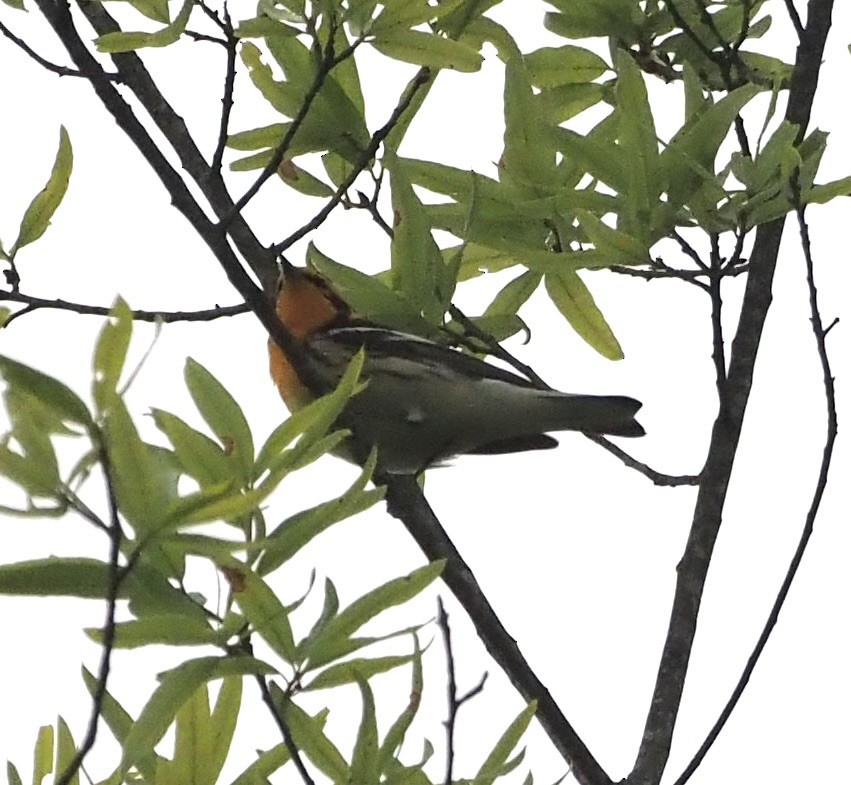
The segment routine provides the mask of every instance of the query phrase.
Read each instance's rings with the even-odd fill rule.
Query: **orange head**
[[[303,268],[288,268],[284,273],[279,290],[276,305],[276,311],[282,323],[294,337],[304,339],[319,331],[343,324],[351,318],[351,311],[347,304],[333,292],[326,281],[316,273]]]
[[[281,281],[276,303],[276,312],[282,323],[295,338],[306,341],[317,332],[346,324],[351,319],[351,310],[343,300],[333,292],[325,280],[316,273],[303,268],[287,267]],[[309,387],[303,383],[292,363],[280,348],[270,339],[268,344],[271,376],[290,411],[296,411],[316,397]]]

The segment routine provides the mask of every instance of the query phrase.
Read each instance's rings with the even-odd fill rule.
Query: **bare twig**
[[[438,605],[437,622],[444,643],[447,665],[447,696],[448,716],[445,722],[447,741],[446,764],[444,785],[452,785],[453,779],[455,730],[458,712],[462,706],[483,691],[488,674],[484,673],[478,683],[464,694],[459,696],[457,691],[457,687],[454,654],[448,616],[443,605],[442,599],[438,596]]]
[[[391,132],[422,86],[426,84],[432,77],[430,69],[424,66],[417,73],[409,84],[387,122],[373,134],[369,143],[347,176],[340,184],[334,194],[317,214],[307,223],[284,240],[274,246],[273,250],[280,255],[296,242],[319,227],[342,200],[348,190],[360,174],[373,158],[382,142]]]
[[[794,4],[794,0],[784,0],[789,17],[800,41],[804,34],[804,26],[800,16]]]
[[[265,677],[258,674],[255,679],[260,689],[263,701],[268,708],[282,736],[285,745],[298,771],[304,785],[314,785],[314,782],[307,770],[287,724],[276,704]]]
[[[47,70],[61,76],[66,76],[88,78],[89,75],[77,69],[59,65],[51,62],[44,58],[36,52],[24,41],[13,33],[0,21],[0,33],[8,39],[38,64]],[[116,82],[122,82],[120,74],[103,72],[106,77]]]
[[[699,484],[701,475],[671,475],[659,472],[634,458],[622,449],[601,435],[585,433],[584,436],[594,443],[600,446],[622,461],[625,466],[637,471],[646,477],[657,486],[666,487],[695,486]]]
[[[718,235],[714,233],[710,235],[711,243],[709,287],[708,291],[711,305],[710,316],[712,335],[712,358],[715,371],[717,393],[720,403],[724,401],[723,389],[726,382],[727,372],[722,317],[723,303],[721,291],[721,285],[723,276]]]
[[[195,311],[177,311],[135,310],[131,312],[135,321],[171,323],[180,322],[205,322],[251,312],[250,306],[245,303],[228,306],[216,306],[212,308]],[[42,309],[53,309],[85,315],[107,316],[110,312],[110,307],[89,305],[58,299],[51,300],[17,292],[0,290],[0,302],[7,301],[26,304],[27,307],[11,315],[4,324],[4,328],[13,320],[27,313]]]
[[[827,414],[826,434],[817,481],[799,541],[762,631],[732,692],[721,713],[693,758],[676,781],[674,785],[684,785],[696,770],[721,732],[744,692],[773,631],[806,551],[827,484],[837,433],[837,416],[834,381],[826,346],[826,336],[834,323],[824,328],[819,306],[808,227],[805,218],[804,207],[799,205],[796,211],[805,261],[810,310],[810,319],[822,372]]]
[[[222,100],[221,98],[222,108],[220,118],[218,139],[212,160],[211,167],[217,173],[221,172],[223,157],[227,142],[230,117],[234,102],[233,97],[236,72],[236,60],[238,40],[234,34],[230,14],[225,6],[224,15],[225,33],[227,37],[226,49],[227,53],[226,68]]]
[[[305,94],[296,116],[292,120],[284,136],[273,152],[272,156],[254,182],[236,202],[228,215],[223,217],[220,224],[226,228],[234,216],[240,213],[259,191],[266,182],[277,172],[287,153],[297,132],[301,127],[314,101],[318,95],[328,75],[335,65],[334,38],[335,22],[332,14],[331,30],[317,66],[313,81]]]
[[[78,772],[86,756],[93,747],[96,740],[100,718],[106,694],[116,630],[116,608],[121,584],[129,573],[129,568],[122,570],[119,565],[123,535],[120,522],[111,465],[106,449],[101,445],[102,464],[110,518],[107,532],[109,539],[108,572],[105,600],[106,604],[106,614],[98,673],[92,697],[92,703],[87,728],[82,742],[66,768],[56,780],[56,785],[68,785]]]

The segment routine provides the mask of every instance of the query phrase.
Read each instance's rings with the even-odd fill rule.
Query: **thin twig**
[[[723,276],[718,234],[713,232],[710,236],[711,245],[709,287],[708,291],[711,305],[710,316],[712,335],[712,359],[715,371],[716,388],[719,402],[724,403],[724,392],[723,388],[726,382],[727,371],[726,366],[726,356],[722,321],[723,301],[721,291],[721,285]]]
[[[251,312],[251,307],[245,303],[228,306],[214,306],[213,308],[195,311],[177,311],[135,310],[131,312],[135,321],[168,323],[183,322],[206,322]],[[16,318],[39,309],[53,309],[85,315],[108,316],[111,310],[109,307],[89,305],[58,299],[51,300],[17,292],[0,290],[0,302],[7,301],[26,304],[27,307],[11,315],[4,324],[5,328]]]
[[[102,464],[110,519],[107,532],[109,537],[108,580],[105,599],[106,603],[106,614],[98,673],[92,697],[92,703],[86,732],[82,742],[68,765],[56,781],[56,785],[68,785],[78,772],[86,756],[95,745],[103,703],[107,693],[107,685],[111,664],[111,656],[114,648],[116,629],[116,607],[121,584],[129,573],[129,569],[122,570],[119,565],[123,535],[119,515],[111,464],[105,447],[101,445]]]
[[[443,638],[447,667],[447,698],[448,716],[445,722],[447,741],[446,764],[444,785],[452,785],[455,750],[455,730],[458,712],[462,706],[483,691],[488,676],[485,672],[477,684],[461,696],[458,696],[454,654],[448,616],[443,605],[442,598],[438,597],[438,603],[437,624]]]
[[[759,637],[733,690],[722,711],[695,755],[673,785],[684,785],[698,768],[730,717],[746,688],[760,658],[777,623],[781,611],[802,561],[814,529],[814,525],[827,484],[837,433],[837,416],[834,381],[826,346],[826,335],[835,322],[825,328],[820,314],[808,226],[805,219],[804,207],[799,205],[796,211],[804,256],[810,308],[810,320],[822,373],[827,413],[826,437],[816,485],[806,517],[804,527],[780,588]]]
[[[217,173],[221,172],[223,157],[227,142],[230,117],[234,102],[233,97],[236,73],[236,59],[238,40],[234,34],[230,15],[225,5],[224,15],[225,31],[227,38],[227,58],[222,100],[222,109],[220,118],[218,139],[212,160],[211,167]]]
[[[274,246],[273,250],[278,254],[283,253],[296,242],[319,227],[342,200],[347,191],[375,155],[380,145],[393,129],[416,95],[419,89],[431,79],[431,70],[424,66],[418,71],[407,88],[387,122],[373,134],[369,143],[347,176],[340,184],[334,194],[323,207],[311,220],[282,241]]]
[[[662,487],[696,486],[700,481],[700,475],[671,475],[659,472],[636,459],[602,435],[585,433],[584,436],[594,443],[600,446],[619,459],[627,467],[637,471],[656,485]]]
[[[264,676],[257,674],[255,679],[260,689],[263,701],[267,706],[280,732],[286,747],[300,775],[304,785],[314,785],[314,782],[307,770],[287,724],[277,707],[266,680]]]
[[[794,4],[794,0],[784,0],[787,10],[787,12],[800,41],[804,34],[804,26],[800,16]]]
[[[89,75],[77,69],[59,65],[49,61],[37,53],[24,41],[13,33],[0,21],[0,33],[13,43],[38,64],[47,70],[58,75],[84,78],[88,78]],[[121,82],[122,78],[119,74],[111,72],[103,72],[106,77],[116,82]]]
[[[335,23],[332,15],[331,30],[317,66],[313,81],[305,94],[296,116],[292,120],[284,136],[273,152],[272,156],[254,182],[236,202],[230,213],[222,218],[220,225],[226,229],[234,215],[239,214],[256,195],[265,183],[277,172],[287,153],[297,132],[301,127],[314,101],[318,95],[328,75],[335,65],[334,38]]]

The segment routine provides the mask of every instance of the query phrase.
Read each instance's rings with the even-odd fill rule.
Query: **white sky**
[[[428,475],[427,495],[512,635],[594,754],[615,779],[627,775],[637,749],[669,613],[675,570],[690,523],[693,489],[656,489],[580,436],[564,435],[558,452],[466,460]],[[236,295],[137,154],[107,117],[83,81],[46,74],[3,39],[0,45],[3,111],[0,139],[0,239],[11,245],[23,209],[45,180],[63,122],[74,144],[75,166],[69,193],[44,238],[19,256],[23,292],[107,305],[119,291],[135,308],[191,309],[236,302]],[[725,701],[759,632],[796,544],[815,479],[824,428],[824,411],[803,283],[804,267],[790,221],[741,448],[706,593],[670,771],[679,774]],[[802,571],[747,693],[693,782],[792,783],[830,778],[847,767],[849,679],[848,451],[841,437],[829,490]],[[602,273],[585,277],[627,354],[620,364],[600,359],[573,334],[540,295],[523,312],[535,339],[516,353],[562,390],[632,394],[646,403],[640,416],[649,436],[629,449],[660,470],[691,474],[700,468],[714,411],[707,301],[695,289],[675,283],[647,283]],[[102,608],[95,603],[0,598],[5,641],[0,662],[0,759],[12,758],[27,779],[36,729],[62,713],[80,738],[89,707],[78,672],[81,661],[94,670],[98,653],[79,629],[101,623]],[[267,376],[264,333],[251,316],[207,324],[168,326],[127,399],[136,416],[155,405],[197,422],[181,380],[184,358],[190,354],[213,372],[240,401],[259,440],[280,422],[285,412]],[[491,53],[480,75],[442,75],[402,152],[492,174],[501,149],[501,67]],[[335,579],[344,602],[423,561],[400,525],[378,508],[325,534],[274,582],[284,597],[298,597],[312,568]],[[488,744],[520,709],[520,701],[487,657],[454,601],[449,600],[461,689],[491,671],[487,690],[461,714],[459,775],[472,775]],[[0,335],[0,351],[47,371],[85,393],[97,318],[42,311],[19,320]],[[206,151],[212,149],[222,70],[207,45],[146,54]],[[850,10],[839,2],[812,124],[832,133],[820,181],[848,175],[851,134],[846,112]],[[809,211],[824,319],[848,318],[848,202]],[[105,556],[105,540],[71,516],[58,522],[5,520],[0,534],[4,562],[61,552]],[[313,238],[325,253],[369,272],[389,263],[387,240],[362,214],[340,213]],[[345,488],[356,470],[328,457],[283,485],[272,503],[270,521]],[[320,205],[271,182],[248,211],[263,241],[280,240]],[[113,694],[137,711],[156,672],[179,661],[167,651],[117,653]],[[410,71],[366,51],[363,78],[371,128],[385,121]],[[442,750],[443,684],[440,645],[431,646],[424,732]],[[34,11],[27,15],[3,9],[0,18],[48,57],[66,62]],[[540,782],[553,781],[565,768],[538,730],[529,734],[527,763]],[[499,18],[523,25],[518,37],[524,51],[549,42],[537,31],[538,7],[508,0]],[[848,327],[843,321],[829,339],[842,416],[850,373]],[[246,753],[279,740],[261,707],[237,731]],[[234,131],[276,120],[245,90],[239,97]],[[665,103],[657,121],[660,132],[677,121],[679,86],[652,87]],[[434,614],[434,593],[393,618],[401,626]],[[496,283],[462,288],[459,303],[474,312]],[[786,24],[770,40],[772,53],[791,58]],[[728,336],[732,333],[741,280],[728,284]],[[140,324],[132,352],[140,358],[154,331]],[[212,574],[196,574],[197,587],[211,596]],[[407,673],[386,682],[407,696]],[[234,193],[248,186],[251,176],[235,175]],[[345,730],[351,719],[345,714],[330,726]],[[782,1],[765,3],[780,18]]]

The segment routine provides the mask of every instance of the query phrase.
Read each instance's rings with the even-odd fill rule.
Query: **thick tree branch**
[[[555,747],[570,765],[572,773],[581,785],[611,785],[612,781],[570,724],[549,692],[533,671],[521,653],[515,640],[504,627],[479,586],[472,572],[448,536],[423,495],[414,477],[405,475],[376,477],[376,482],[387,485],[387,510],[402,522],[430,562],[445,558],[446,564],[442,577],[472,621],[487,650],[524,699],[537,701],[537,718]]]
[[[707,573],[720,526],[723,509],[752,383],[756,358],[772,297],[771,291],[784,221],[780,219],[759,227],[754,245],[742,308],[730,355],[729,369],[718,416],[713,427],[707,459],[701,478],[692,525],[684,555],[680,561],[672,611],[646,724],[636,762],[628,781],[632,785],[651,785],[659,782],[667,762],[696,629],[697,618]],[[816,88],[824,46],[831,22],[833,0],[809,0],[806,32],[798,51],[790,85],[786,119],[799,125],[799,141],[806,130]]]

